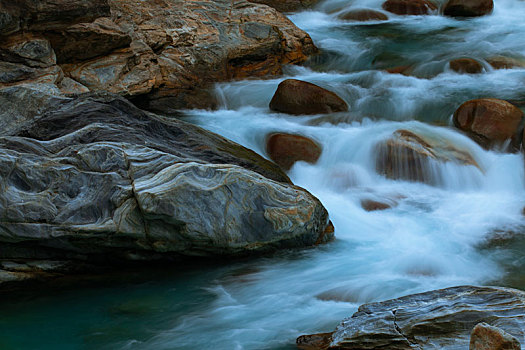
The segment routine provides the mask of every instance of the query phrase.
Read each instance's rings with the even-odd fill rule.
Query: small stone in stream
[[[364,199],[366,200],[361,200],[361,205],[364,210],[369,211],[373,211],[384,210],[392,208],[392,205],[387,203],[377,201],[368,199]]]
[[[409,75],[409,73],[412,67],[409,65],[405,65],[401,66],[398,66],[386,69],[386,72],[393,74],[396,74]]]
[[[324,350],[328,349],[332,340],[332,332],[328,333],[321,333],[309,335],[303,335],[297,338],[296,343],[298,349],[305,350]]]
[[[267,151],[271,159],[281,167],[282,169],[289,170],[296,161],[305,161],[311,163],[315,163],[321,155],[321,147],[309,138],[303,136],[283,133],[274,133],[269,136],[267,142]]]
[[[521,141],[520,136],[523,118],[523,112],[517,107],[506,101],[492,98],[470,100],[462,104],[455,112],[453,116],[454,125],[461,130],[465,131],[471,138],[482,146],[487,149],[494,145],[501,145],[506,142],[510,141],[510,150],[515,150],[519,149]]]
[[[470,58],[459,58],[461,59],[457,59],[450,61],[450,68],[454,71],[460,73],[467,73],[472,74],[481,73],[483,69],[483,67],[480,62]]]
[[[523,60],[518,59],[509,57],[501,56],[496,56],[486,59],[486,61],[495,69],[511,69],[515,67],[525,67],[525,61]]]
[[[287,79],[280,83],[269,105],[271,110],[296,115],[304,115],[321,114],[346,111],[348,110],[348,104],[333,92],[330,91],[311,83],[294,79]]]
[[[470,341],[469,350],[522,350],[519,341],[513,336],[507,333],[503,330],[497,327],[495,327],[483,322],[477,324],[472,331]]]
[[[437,10],[437,7],[432,2],[425,0],[387,0],[382,4],[382,8],[387,11],[399,15],[426,15],[433,11]]]
[[[377,20],[379,21],[388,20],[388,16],[381,12],[369,9],[354,9],[339,15],[338,18],[343,20],[356,21],[370,21]]]
[[[474,17],[486,15],[492,12],[493,8],[493,0],[450,0],[445,4],[443,12],[445,16],[458,17]]]

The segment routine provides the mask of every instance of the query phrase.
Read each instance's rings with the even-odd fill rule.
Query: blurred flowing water
[[[525,68],[493,70],[486,60],[501,55],[525,61],[525,2],[517,0],[496,0],[493,15],[470,19],[445,18],[437,13],[427,16],[390,16],[387,22],[343,22],[336,16],[352,8],[381,9],[381,0],[327,0],[313,10],[290,15],[291,20],[310,34],[322,52],[302,67],[287,67],[285,75],[317,84],[338,93],[350,105],[350,112],[313,116],[293,116],[271,112],[267,106],[280,80],[251,80],[219,84],[215,88],[222,107],[216,111],[186,110],[185,119],[233,140],[267,157],[265,142],[270,132],[300,133],[318,142],[324,150],[317,164],[296,163],[289,173],[292,180],[318,197],[327,208],[336,229],[336,241],[326,245],[228,265],[154,274],[134,281],[59,292],[2,304],[0,349],[294,349],[295,338],[301,334],[330,331],[361,304],[443,287],[467,284],[493,284],[525,289],[524,226],[525,187],[523,155],[485,150],[452,127],[451,115],[461,103],[471,98],[492,97],[506,99],[519,105],[525,102]],[[433,162],[426,170],[431,184],[388,179],[376,171],[378,145],[402,128],[449,145],[470,155],[479,167],[451,162]],[[483,74],[459,74],[450,70],[448,61],[466,56],[484,64]],[[366,212],[360,202],[370,199],[396,204],[388,210]],[[388,73],[383,69],[409,64],[410,76]]]

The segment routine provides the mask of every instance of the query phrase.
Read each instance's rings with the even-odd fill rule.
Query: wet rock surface
[[[464,103],[455,111],[453,118],[454,125],[461,130],[465,131],[471,138],[485,148],[498,147],[504,147],[509,150],[515,150],[519,149],[521,141],[521,133],[523,126],[523,112],[517,107],[507,101],[491,98],[470,100]],[[506,146],[504,143],[510,143]]]
[[[494,4],[493,5],[493,0],[449,0],[444,6],[443,11],[444,15],[454,17],[474,17],[486,15],[490,14],[492,12]]]
[[[431,2],[426,0],[388,0],[383,3],[382,8],[387,11],[399,15],[426,15],[433,11],[437,10],[437,6]]]
[[[388,20],[388,16],[381,12],[375,10],[369,9],[354,9],[349,11],[348,11],[338,15],[338,18],[349,21],[379,21]]]
[[[315,164],[320,156],[322,151],[320,146],[312,140],[304,136],[284,133],[275,133],[270,135],[267,140],[267,151],[271,159],[282,168],[285,170],[289,170],[296,161],[304,161]]]
[[[483,66],[477,61],[473,59],[467,58],[459,58],[461,59],[457,59],[450,61],[450,68],[454,71],[460,73],[467,73],[472,74],[481,73],[483,70]]]
[[[254,3],[264,4],[274,8],[281,12],[291,12],[304,10],[312,7],[317,4],[320,0],[248,0]]]
[[[303,115],[322,114],[347,111],[348,107],[345,101],[340,98],[337,94],[311,83],[294,79],[286,79],[280,83],[270,103],[270,109],[276,111],[296,115]]]
[[[396,179],[403,179],[411,181],[416,181],[434,184],[440,181],[432,171],[432,162],[452,162],[456,164],[478,166],[475,159],[466,151],[460,149],[444,140],[438,139],[429,135],[421,135],[413,131],[401,129],[393,133],[392,137],[377,145],[376,168],[378,173],[382,174],[389,178]]]
[[[343,320],[332,334],[332,340],[328,347],[323,344],[317,347],[313,341],[310,347],[302,347],[306,349],[465,349],[469,346],[471,330],[480,322],[487,322],[521,340],[525,337],[523,326],[525,319],[525,293],[520,290],[492,287],[459,286],[406,296],[396,299],[362,305],[353,316]],[[315,341],[317,337],[309,336]],[[300,337],[304,342],[305,336]]]
[[[200,128],[172,118],[166,118],[142,111],[117,95],[98,93],[72,98],[40,95],[42,100],[31,109],[39,111],[37,115],[15,118],[12,112],[3,112],[0,116],[7,129],[0,138],[0,241],[3,247],[0,259],[23,265],[29,260],[96,262],[136,260],[176,259],[186,256],[239,256],[289,247],[301,247],[329,241],[334,233],[325,233],[329,224],[327,212],[318,200],[303,189],[292,185],[286,175],[278,167],[250,150]],[[0,90],[11,98],[29,98],[33,90],[23,91],[24,85]],[[14,273],[21,278],[29,276],[26,271],[12,269],[4,274],[12,281]],[[52,269],[34,268],[31,273],[50,274]]]

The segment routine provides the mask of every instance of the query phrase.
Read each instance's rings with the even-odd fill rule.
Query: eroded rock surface
[[[324,342],[319,342],[320,337],[300,338],[304,349],[418,349],[467,349],[469,345],[470,332],[478,322],[488,322],[522,341],[525,337],[523,325],[525,324],[525,292],[518,290],[494,287],[460,286],[411,295],[392,300],[361,305],[354,315],[342,321],[333,333],[331,342],[327,348]],[[322,346],[316,347],[314,342],[310,348],[304,344],[310,338]],[[323,334],[322,339],[330,339],[329,335]]]
[[[267,151],[271,159],[283,169],[288,171],[296,161],[305,161],[311,163],[316,163],[322,152],[321,147],[314,141],[304,136],[284,133],[273,133],[267,137]]]
[[[2,3],[0,26],[0,87],[23,83],[51,83],[61,87],[64,77],[91,91],[107,91],[131,98],[142,107],[167,113],[181,108],[213,106],[213,101],[204,89],[211,83],[235,78],[281,74],[282,64],[300,63],[317,50],[309,36],[276,10],[267,6],[248,2],[243,0],[232,2],[228,0],[213,1],[155,0],[74,0],[34,1],[25,0],[18,2]]]
[[[141,111],[123,98],[109,94],[87,94],[74,98],[57,97],[45,94],[32,108],[37,115],[17,116],[11,109],[0,114],[6,130],[0,138],[0,227],[1,259],[23,265],[27,259],[92,262],[96,261],[176,258],[184,256],[233,256],[270,251],[285,247],[303,247],[331,240],[327,212],[318,200],[305,190],[292,185],[280,168],[251,151],[219,136],[192,125]],[[15,86],[0,90],[1,95],[22,101],[40,92],[33,87]]]
[[[518,340],[514,337],[498,327],[494,327],[484,322],[482,322],[475,326],[471,334],[469,350],[521,350],[521,346]]]

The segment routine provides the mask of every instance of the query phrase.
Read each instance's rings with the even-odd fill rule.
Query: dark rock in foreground
[[[522,341],[524,337],[525,311],[525,291],[495,287],[460,286],[411,295],[387,301],[361,305],[353,316],[342,321],[333,333],[331,341],[328,346],[321,339],[329,339],[329,335],[324,334],[308,338],[302,336],[297,339],[302,349],[397,349],[401,350],[416,349],[468,349],[471,330],[480,322],[486,322],[505,331]],[[305,343],[310,338],[321,346]]]
[[[74,98],[44,97],[42,91],[37,91],[42,100],[27,107],[40,111],[36,116],[25,118],[12,112],[13,107],[0,115],[7,132],[0,137],[0,226],[1,261],[15,261],[24,270],[28,260],[42,260],[31,271],[50,272],[53,260],[60,269],[65,261],[93,262],[102,261],[150,260],[188,256],[210,257],[219,256],[241,256],[258,252],[267,252],[282,248],[309,246],[329,240],[334,234],[325,231],[328,225],[328,214],[319,201],[304,189],[294,186],[279,167],[247,149],[208,131],[175,119],[169,119],[141,111],[123,98],[108,94],[89,94]],[[31,95],[31,87],[18,86],[0,90],[0,97],[19,98],[20,109],[25,108],[20,99]],[[21,272],[20,267],[8,271]]]
[[[348,106],[345,101],[340,98],[337,94],[311,83],[294,79],[286,79],[280,83],[270,103],[270,109],[275,111],[297,115],[303,115],[322,114],[346,111],[348,110]]]

